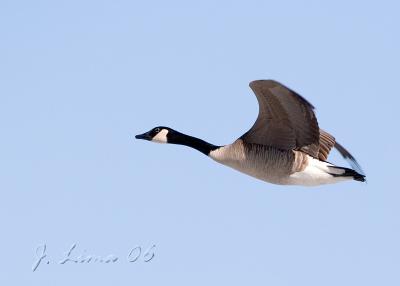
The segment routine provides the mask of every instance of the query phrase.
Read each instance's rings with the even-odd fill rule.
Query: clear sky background
[[[392,1],[167,1],[0,1],[0,190],[1,244],[0,285],[336,285],[400,285],[399,141],[398,123],[400,47],[400,5]],[[215,163],[200,153],[182,146],[158,145],[133,139],[135,135],[158,125],[165,125],[216,144],[228,144],[243,134],[254,122],[258,109],[256,98],[247,85],[254,79],[275,79],[296,90],[316,106],[320,126],[330,132],[355,155],[367,174],[368,183],[350,182],[313,188],[272,185],[252,178]],[[117,263],[57,264],[74,243],[73,255],[119,256]],[[126,258],[132,248],[139,246],[145,250],[155,244],[155,257],[149,262],[143,262],[144,256],[130,264]],[[47,256],[33,273],[36,247],[46,243]],[[347,165],[336,153],[330,160],[341,165]]]

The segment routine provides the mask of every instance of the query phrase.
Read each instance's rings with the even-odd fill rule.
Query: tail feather
[[[330,166],[331,171],[330,174],[335,177],[353,177],[353,179],[357,181],[364,182],[366,181],[365,176],[365,175],[359,173],[352,169],[343,167],[334,166]]]

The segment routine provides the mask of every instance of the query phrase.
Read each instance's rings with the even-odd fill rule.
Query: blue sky
[[[396,117],[399,102],[398,85],[400,60],[399,5],[396,1],[337,1],[330,3],[319,1],[1,1],[0,6],[0,118],[1,142],[0,187],[3,195],[0,201],[2,258],[0,262],[0,284],[59,285],[133,285],[222,285],[399,285],[400,250],[398,170],[398,129]],[[228,144],[249,129],[257,115],[257,101],[247,85],[252,79],[276,79],[295,90],[316,106],[320,126],[330,132],[355,155],[367,174],[368,183],[349,182],[313,188],[276,186],[259,181],[217,164],[201,154],[182,146],[160,145],[134,140],[134,135],[158,125],[165,125],[218,144]],[[74,243],[73,255],[119,256],[117,263],[58,263]],[[144,251],[155,244],[153,260],[145,263],[143,255],[133,264],[125,258],[134,247],[140,246]],[[47,247],[47,256],[34,273],[31,268],[36,258],[35,249],[44,243]],[[336,153],[330,160],[342,165],[346,164]]]

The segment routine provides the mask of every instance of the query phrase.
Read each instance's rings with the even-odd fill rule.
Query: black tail
[[[331,175],[335,177],[353,177],[353,179],[357,181],[364,182],[366,181],[365,176],[349,168],[334,166],[330,166],[330,168],[333,168],[339,171],[339,172],[332,172]],[[340,172],[341,170],[343,172]]]

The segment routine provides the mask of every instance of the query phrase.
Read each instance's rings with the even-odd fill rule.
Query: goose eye
[[[154,132],[155,131],[157,133],[161,132],[160,131],[160,128],[155,128]]]

